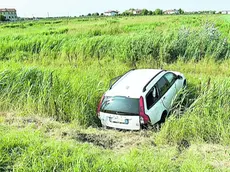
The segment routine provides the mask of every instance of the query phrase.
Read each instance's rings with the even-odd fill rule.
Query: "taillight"
[[[141,118],[143,118],[144,125],[145,123],[146,125],[149,121],[149,117],[145,114],[144,105],[144,100],[142,96],[141,96],[139,100],[139,114]]]
[[[105,96],[103,95],[101,98],[101,99],[98,105],[97,112],[98,117],[99,115],[99,114],[102,102],[103,102]]]

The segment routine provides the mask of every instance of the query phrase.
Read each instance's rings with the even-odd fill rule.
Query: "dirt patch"
[[[9,114],[5,112],[0,112],[0,116],[5,117]]]
[[[16,114],[4,113],[0,113],[0,114],[5,115],[3,118],[4,119],[3,124],[9,126],[16,127],[19,129],[24,128],[28,126],[35,130],[39,130],[40,131],[49,137],[53,137],[57,139],[61,139],[65,140],[72,139],[76,140],[77,142],[93,144],[94,145],[106,149],[116,150],[121,150],[124,152],[137,147],[150,146],[156,146],[154,140],[156,132],[149,130],[136,131],[136,132],[132,131],[128,131],[109,129],[96,128],[90,127],[87,129],[83,129],[79,126],[74,124],[62,123],[56,121],[50,118],[45,118],[34,116],[17,116]]]
[[[148,146],[156,146],[156,145],[152,136],[151,132],[127,132],[111,130],[97,130],[97,133],[93,132],[92,133],[88,133],[83,131],[78,131],[77,134],[72,134],[72,138],[78,141],[79,142],[86,143],[90,143],[96,146],[103,147],[101,148],[108,149],[129,150],[135,147]],[[65,133],[64,135],[70,135]]]
[[[89,134],[83,133],[79,133],[73,138],[81,142],[85,143],[88,142],[86,143],[91,143],[97,146],[98,146],[102,147],[106,149],[113,149],[116,142],[120,141],[119,140],[118,138],[109,137],[108,135],[102,134]]]
[[[189,148],[190,146],[190,145],[189,141],[188,141],[184,139],[181,140],[181,141],[177,143],[177,149],[179,153],[182,153],[184,150]]]

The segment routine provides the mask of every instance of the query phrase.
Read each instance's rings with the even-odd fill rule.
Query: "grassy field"
[[[0,171],[121,171],[230,171],[230,102],[230,78],[230,43],[230,17],[226,15],[186,15],[182,16],[149,16],[102,18],[83,18],[9,23],[0,25]],[[182,100],[176,100],[173,107],[171,116],[162,127],[160,131],[121,132],[101,129],[100,124],[96,116],[96,108],[102,94],[107,88],[110,79],[123,73],[132,68],[161,68],[183,72],[188,80],[188,89],[183,93]]]

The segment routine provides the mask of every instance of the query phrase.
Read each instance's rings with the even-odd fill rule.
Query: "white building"
[[[142,10],[140,9],[131,9],[129,10],[128,11],[128,12],[133,14],[136,15],[143,13],[142,12]]]
[[[164,11],[164,14],[170,14],[168,15],[175,14],[179,14],[179,10],[173,9],[175,10],[168,10]]]
[[[224,10],[226,11],[221,11],[221,14],[230,14],[230,10]]]
[[[17,14],[16,9],[8,8],[0,8],[0,15],[2,15],[6,17],[6,20],[12,21],[16,21],[17,19]]]
[[[118,15],[119,12],[118,11],[110,10],[112,11],[108,11],[104,12],[104,16],[114,16]]]
[[[137,9],[133,11],[133,14],[137,15],[135,14],[141,14],[142,12],[142,10],[141,9]]]

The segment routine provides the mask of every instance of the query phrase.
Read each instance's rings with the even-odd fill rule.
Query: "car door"
[[[177,81],[176,79],[175,84],[177,92],[181,90],[184,86],[184,80],[182,76],[181,78],[177,78]]]
[[[146,106],[145,111],[147,115],[148,115],[150,119],[152,124],[154,124],[160,120],[161,118],[162,113],[164,112],[165,108],[162,101],[160,100],[158,86],[157,88],[157,84],[155,84],[147,93],[145,97],[145,104]],[[155,91],[155,96],[153,96],[153,94]]]
[[[176,79],[176,75],[170,72],[169,72],[160,77],[160,78],[152,87],[147,93],[145,96],[146,114],[148,115],[150,119],[152,124],[154,124],[159,121],[160,121],[162,115],[165,110],[168,112],[171,107],[171,105],[172,101],[176,94],[176,88],[175,83]],[[156,97],[153,96],[154,91]]]
[[[173,100],[177,92],[175,81],[177,80],[176,75],[171,72],[167,72],[158,82],[157,85],[159,90],[159,94],[161,98],[161,100],[163,104],[167,110],[168,113],[170,109],[172,104],[172,100]]]

